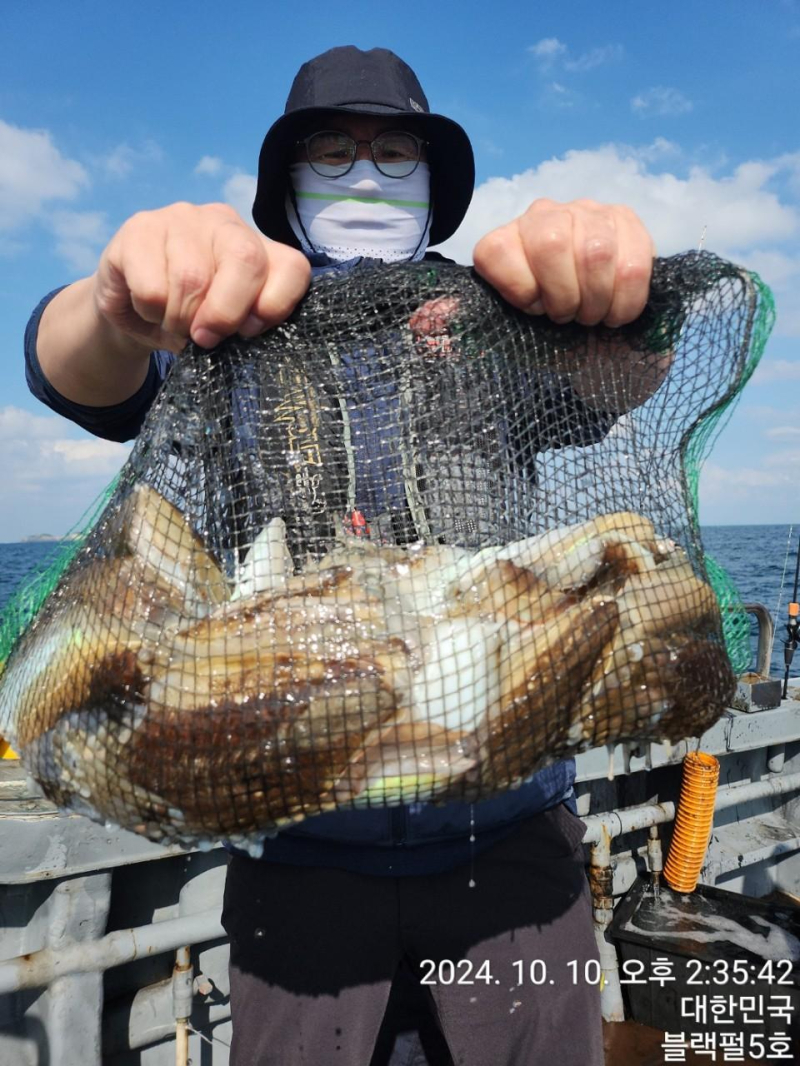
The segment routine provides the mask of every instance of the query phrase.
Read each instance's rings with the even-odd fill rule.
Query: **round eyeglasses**
[[[415,171],[419,163],[422,150],[427,142],[406,131],[389,131],[380,134],[371,141],[358,141],[346,134],[335,131],[320,131],[296,143],[305,147],[308,161],[315,173],[325,177],[340,177],[346,175],[354,164],[359,144],[368,144],[374,164],[381,173],[388,177],[398,178],[407,177]]]

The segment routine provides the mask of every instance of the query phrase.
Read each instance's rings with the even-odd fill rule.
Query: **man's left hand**
[[[484,236],[474,249],[474,267],[509,303],[533,315],[545,314],[557,323],[576,321],[588,327],[602,323],[611,327],[624,325],[640,315],[647,301],[655,248],[646,228],[631,209],[617,205],[603,205],[587,199],[564,204],[541,198],[533,202],[522,216]]]

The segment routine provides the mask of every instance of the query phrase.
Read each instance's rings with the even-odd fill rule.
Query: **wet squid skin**
[[[0,729],[15,738],[31,771],[57,803],[162,840],[249,839],[337,805],[481,797],[515,785],[547,761],[602,743],[698,735],[717,718],[733,692],[733,678],[718,639],[718,611],[712,590],[695,576],[682,550],[658,538],[650,521],[623,512],[480,553],[442,546],[398,548],[346,536],[323,558],[294,575],[281,520],[271,522],[229,582],[181,514],[153,490],[140,486],[128,495],[109,525],[113,557],[79,559],[21,642],[0,685]]]

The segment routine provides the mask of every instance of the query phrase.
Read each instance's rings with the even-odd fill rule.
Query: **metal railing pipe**
[[[659,804],[651,804],[617,810],[600,815],[587,815],[582,819],[588,826],[582,842],[589,844],[599,844],[604,832],[613,838],[639,829],[674,820],[676,805],[672,801]],[[718,790],[715,811],[769,796],[800,789],[800,772],[778,776],[742,785],[732,785]]]
[[[57,950],[47,948],[0,963],[0,994],[44,986],[65,974],[103,971],[141,958],[174,951],[179,947],[226,937],[220,918],[219,907],[191,915],[113,932],[98,940],[74,943]]]
[[[144,926],[113,932],[98,940],[74,943],[56,950],[47,948],[0,963],[0,994],[41,987],[66,974],[104,971],[134,960],[175,950],[180,947],[222,938],[226,935],[222,927],[218,907],[202,912]],[[635,830],[673,820],[675,815],[675,803],[666,802],[624,809],[602,815],[586,816],[585,843],[599,843],[604,833],[613,838]],[[768,778],[759,782],[719,789],[715,809],[719,810],[756,799],[800,789],[800,772]]]
[[[770,671],[770,663],[774,639],[774,622],[769,610],[763,603],[748,603],[744,605],[746,611],[756,617],[758,624],[758,638],[756,672],[764,677],[769,677]]]
[[[172,987],[171,978],[138,990],[135,993],[116,1000],[106,1008],[103,1018],[103,1049],[104,1061],[115,1062],[114,1056],[150,1046],[163,1040],[172,1038],[175,1033],[175,1020],[173,1014]],[[203,1031],[207,1036],[216,1026],[230,1021],[230,1004],[227,998],[222,1002],[201,1002],[193,1027]]]

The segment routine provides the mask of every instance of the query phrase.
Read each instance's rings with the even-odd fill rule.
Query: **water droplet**
[[[468,883],[468,888],[472,888],[476,887],[476,883],[474,879],[470,879]]]
[[[254,938],[257,940],[263,940],[266,934],[263,928],[258,927],[254,929]]]

